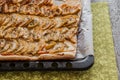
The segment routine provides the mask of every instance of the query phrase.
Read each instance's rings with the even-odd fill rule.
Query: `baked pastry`
[[[1,13],[0,16],[0,60],[47,60],[66,59],[71,59],[75,58],[77,45],[77,35],[78,25],[80,20],[80,16],[81,8],[80,0],[62,0],[62,2],[55,0],[3,0],[5,1],[0,0]]]

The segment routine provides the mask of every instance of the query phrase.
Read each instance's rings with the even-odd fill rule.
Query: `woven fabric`
[[[110,22],[109,16],[107,3],[94,3],[92,4],[93,20],[93,26],[94,44],[95,58],[95,62],[94,66],[90,69],[86,71],[70,71],[56,72],[58,71],[50,72],[0,72],[0,80],[118,80],[116,64],[114,50],[112,34]]]

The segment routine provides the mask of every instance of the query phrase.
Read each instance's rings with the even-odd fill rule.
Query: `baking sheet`
[[[80,33],[78,35],[78,41],[77,52],[76,59],[81,58],[83,58],[89,55],[94,55],[93,46],[93,36],[92,31],[93,33],[92,28],[92,19],[91,8],[91,4],[90,0],[81,0],[82,4],[82,10],[81,21],[79,27],[79,31]]]
[[[0,61],[0,71],[38,71],[38,70],[42,71],[55,70],[60,70],[58,71],[65,70],[86,70],[90,68],[94,63],[93,44],[92,27],[92,17],[90,4],[90,0],[82,0],[82,12],[81,21],[79,27],[79,31],[80,33],[78,35],[78,44],[76,58],[73,60],[59,60],[49,61],[51,60],[47,61]]]

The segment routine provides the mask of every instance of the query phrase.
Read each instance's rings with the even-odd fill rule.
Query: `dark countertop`
[[[110,9],[109,7],[109,9],[111,22],[112,26],[112,30],[113,34],[114,44],[116,56],[117,65],[118,69],[119,79],[120,80],[120,0],[108,0],[109,4]]]

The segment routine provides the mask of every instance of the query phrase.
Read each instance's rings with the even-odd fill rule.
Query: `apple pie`
[[[77,46],[77,37],[80,20],[81,7],[80,0],[0,0],[0,60],[49,60],[66,59],[70,60],[75,58]]]

